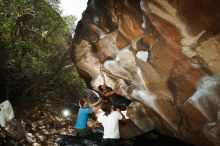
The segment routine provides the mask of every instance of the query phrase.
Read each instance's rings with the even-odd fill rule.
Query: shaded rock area
[[[193,146],[182,141],[174,138],[159,134],[158,132],[154,131],[150,131],[150,132],[140,135],[136,136],[131,139],[121,139],[120,142],[120,146]],[[97,131],[93,131],[94,133],[93,135],[87,138],[82,138],[74,136],[72,136],[62,135],[60,145],[63,146],[101,146],[102,137],[102,133]]]
[[[7,131],[6,136],[8,136],[6,146],[15,146],[16,144],[24,146],[60,146],[60,139],[62,134],[75,136],[74,124],[78,108],[73,100],[69,99],[62,98],[58,99],[59,98],[52,98],[46,97],[41,99],[37,99],[33,101],[24,101],[26,102],[15,104],[14,109],[16,118],[7,124],[11,127],[6,127]],[[69,117],[63,117],[62,112],[66,109],[70,110],[71,114]],[[18,128],[22,126],[23,128],[23,132],[21,133],[22,130]],[[16,140],[16,136],[20,136],[20,138]],[[24,134],[21,138],[22,133]]]
[[[128,98],[137,101],[141,104],[130,104],[128,115],[133,123],[135,128],[125,128],[122,132],[122,137],[133,137],[132,131],[138,135],[149,131],[155,129],[161,133],[201,146],[218,146],[220,141],[219,132],[219,118],[218,113],[220,109],[220,37],[220,1],[216,0],[187,0],[183,1],[173,0],[98,0],[89,0],[87,8],[84,12],[77,26],[73,42],[72,54],[71,55],[81,75],[86,81],[88,86],[97,90],[98,85],[103,84],[103,80],[99,70],[102,66],[107,85],[114,89],[117,81],[121,83],[120,93],[124,95]]]

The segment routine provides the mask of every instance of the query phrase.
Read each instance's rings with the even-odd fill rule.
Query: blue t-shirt
[[[79,110],[75,126],[75,128],[80,129],[86,128],[87,126],[87,122],[89,114],[92,114],[93,112],[91,108],[87,107],[81,107]]]

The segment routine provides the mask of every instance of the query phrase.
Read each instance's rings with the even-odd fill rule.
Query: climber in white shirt
[[[125,121],[127,120],[125,118],[118,108],[117,111],[112,111],[112,105],[110,101],[108,100],[103,100],[101,104],[101,108],[103,112],[99,114],[97,121],[102,124],[104,128],[103,142],[103,146],[119,146],[120,144],[119,124],[119,120]]]

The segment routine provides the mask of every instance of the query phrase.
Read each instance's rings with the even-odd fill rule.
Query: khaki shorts
[[[92,134],[92,129],[89,127],[87,127],[83,129],[79,129],[75,128],[76,133],[77,131],[77,136],[85,137],[88,136]]]

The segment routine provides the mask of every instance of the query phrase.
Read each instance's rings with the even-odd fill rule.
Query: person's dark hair
[[[98,88],[98,90],[102,92],[103,90],[102,85],[99,85]]]
[[[103,100],[101,104],[101,108],[103,112],[105,112],[104,116],[105,115],[107,116],[111,113],[111,109],[112,103],[108,100]]]
[[[84,98],[79,101],[80,106],[84,107],[85,101],[87,99]]]

